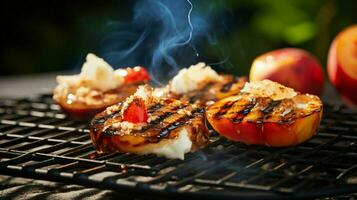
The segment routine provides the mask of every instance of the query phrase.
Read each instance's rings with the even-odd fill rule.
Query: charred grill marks
[[[189,98],[189,103],[193,103],[197,101],[197,99],[199,99],[198,95],[196,95]]]
[[[94,121],[95,126],[96,125],[99,125],[104,124],[105,120],[106,122],[107,116],[103,116],[105,117],[99,118],[99,119]]]
[[[152,113],[160,109],[163,105],[164,104],[158,103],[155,104],[148,108],[148,113]]]
[[[194,103],[198,101],[202,101],[200,100],[204,99],[205,93],[204,91],[208,91],[214,84],[214,82],[210,82],[208,83],[201,89],[199,90],[201,91],[190,92],[188,95],[189,98],[188,99],[189,103]]]
[[[220,92],[227,92],[231,89],[232,85],[236,82],[232,81],[231,82],[224,84],[220,90]]]
[[[176,111],[180,109],[185,109],[188,105],[184,104],[186,105],[181,105],[169,108],[164,110],[164,112],[155,119],[145,126],[139,131],[135,131],[135,133],[142,133],[147,130],[154,127],[165,119],[174,114],[178,112]],[[92,122],[91,126],[96,133],[98,131],[97,126],[101,126],[103,124],[114,115],[120,112],[120,111],[121,110],[117,111],[112,114],[103,116]],[[116,129],[111,126],[109,126],[109,127],[102,131],[104,136],[109,136],[107,137],[113,136],[119,134],[119,133]],[[149,108],[151,114],[163,107],[164,105],[157,103],[159,104],[155,104]]]
[[[243,120],[250,112],[254,107],[256,105],[257,101],[254,99],[250,101],[249,102],[243,109],[238,112],[237,113],[235,117],[233,118],[233,122],[237,122],[236,123],[243,121]]]
[[[239,77],[234,77],[233,80],[223,85],[221,89],[220,88],[220,92],[228,92],[231,88],[233,85],[234,84],[238,82],[239,81]]]
[[[185,123],[181,121],[179,122],[175,122],[171,124],[167,127],[165,128],[158,134],[157,139],[159,139],[167,137],[170,132],[175,129],[183,125]]]
[[[108,136],[113,136],[117,134],[117,131],[112,128],[113,127],[108,127],[107,129],[103,131],[103,135]]]
[[[247,105],[246,106],[246,107],[242,109],[242,110],[238,113],[243,115],[245,116],[250,113],[251,109],[255,106],[256,102],[254,99],[253,101],[249,101],[251,102]]]
[[[119,108],[118,110],[110,114],[106,115],[103,116],[97,119],[93,120],[92,125],[92,126],[101,125],[105,123],[108,119],[113,118],[114,118],[119,114],[120,110]]]
[[[174,130],[179,127],[185,125],[188,121],[189,120],[197,116],[197,114],[204,112],[202,108],[198,108],[198,109],[193,110],[191,115],[187,115],[187,114],[182,117],[176,121],[171,123],[168,125],[162,130],[160,132],[157,137],[157,139],[161,139],[167,137],[172,130]]]
[[[274,101],[271,101],[269,105],[265,108],[262,110],[262,113],[265,115],[267,115],[273,111],[275,107],[277,107],[281,102],[281,100],[276,101],[272,100]]]
[[[177,110],[186,108],[189,105],[182,105],[175,107],[170,110],[171,111],[165,112],[161,115],[159,115],[156,119],[152,121],[147,125],[140,130],[143,132],[153,127],[158,124],[166,118],[167,118],[172,115],[176,113]]]
[[[263,120],[266,119],[270,118],[271,117],[270,113],[273,112],[274,108],[278,106],[279,106],[282,101],[283,100],[279,100],[275,101],[274,100],[270,102],[269,105],[262,110],[263,116]]]
[[[267,99],[257,99],[247,105],[246,107],[239,112],[238,112],[236,116],[232,121],[236,123],[238,123],[244,121],[244,119],[251,111],[257,104],[258,107],[260,103],[257,103],[261,100],[264,101],[270,101]],[[257,123],[261,123],[263,122],[265,118],[269,118],[269,116],[268,116],[274,109],[274,108],[278,106],[281,102],[280,100],[278,101],[271,100],[267,106],[262,110],[261,111],[263,115],[260,117],[255,119]]]
[[[263,123],[265,119],[269,118],[271,117],[270,113],[272,113],[277,106],[281,105],[282,100],[272,100],[271,98],[263,97],[255,97],[244,96],[240,97],[237,97],[237,99],[230,101],[228,101],[214,107],[215,110],[214,117],[218,118],[225,117],[231,119],[235,123],[239,123],[246,120],[249,121],[253,120],[259,123]],[[284,119],[291,115],[290,113],[284,118]],[[250,116],[247,118],[248,114]]]
[[[288,123],[292,121],[296,116],[295,110],[291,110],[289,113],[281,117],[281,120],[278,122],[283,123]]]
[[[237,102],[235,101],[229,101],[225,103],[219,110],[215,115],[215,117],[220,117],[228,112],[229,109],[230,111],[230,108]]]

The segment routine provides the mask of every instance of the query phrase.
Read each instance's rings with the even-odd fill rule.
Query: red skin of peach
[[[322,91],[323,91],[324,79],[323,71],[321,66],[317,59],[309,53],[303,50],[295,48],[283,48],[266,53],[262,55],[255,59],[252,65],[250,73],[250,81],[257,81],[267,79],[272,80],[292,88],[302,93],[308,93],[317,95],[321,95]]]
[[[208,114],[206,116],[208,120],[214,129],[220,134],[229,139],[236,141],[242,142],[246,144],[265,145],[274,147],[278,147],[293,146],[301,143],[307,140],[312,137],[316,133],[319,126],[322,115],[322,109],[321,111],[313,113],[312,114],[295,120],[289,123],[269,122],[264,122],[260,123],[254,122],[240,122],[236,123],[231,120],[226,118],[222,118],[218,119]]]
[[[345,69],[349,67],[352,68],[357,68],[357,56],[351,59],[355,62],[354,63],[350,63],[343,65],[342,59],[345,59],[342,54],[340,57],[338,51],[342,51],[337,48],[337,43],[341,37],[349,37],[341,34],[345,33],[346,35],[346,30],[354,31],[351,29],[355,29],[355,39],[357,42],[357,26],[354,26],[347,29],[337,36],[332,43],[329,51],[328,60],[328,75],[331,82],[336,88],[345,100],[349,103],[357,105],[357,78],[353,78],[353,76]],[[357,51],[357,45],[354,50]],[[339,48],[347,48],[343,46]],[[345,55],[348,56],[350,55]]]
[[[222,118],[218,120],[212,119],[211,117],[207,117],[208,120],[214,129],[219,133],[223,135],[229,139],[236,141],[242,141],[247,144],[264,144],[264,138],[263,138],[261,133],[259,133],[259,128],[256,123],[243,122],[241,123],[233,123],[230,119]]]

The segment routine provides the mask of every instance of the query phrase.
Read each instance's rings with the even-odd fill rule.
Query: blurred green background
[[[218,20],[225,24],[226,30],[218,36],[215,44],[202,44],[199,53],[210,62],[225,61],[222,65],[235,74],[248,74],[250,65],[254,58],[264,52],[283,47],[297,47],[305,49],[317,56],[317,57],[325,68],[328,48],[335,35],[345,27],[357,22],[357,1],[317,0],[239,0],[215,1],[205,1],[201,9],[210,9],[211,15],[220,14]],[[1,75],[10,75],[67,70],[78,68],[88,52],[95,52],[101,48],[101,40],[108,31],[108,23],[115,20],[124,21],[130,21],[132,14],[132,8],[136,1],[88,1],[50,0],[48,1],[15,1],[2,2],[1,11],[2,34],[1,41],[1,63],[0,71]]]

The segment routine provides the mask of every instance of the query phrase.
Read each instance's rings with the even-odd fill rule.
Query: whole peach
[[[304,93],[308,93],[317,95],[321,95],[323,90],[324,80],[324,76],[323,71],[321,65],[313,55],[304,50],[296,48],[284,48],[264,53],[266,54],[261,55],[255,59],[251,67],[250,74],[250,81],[257,81],[267,79],[277,82],[289,87],[293,88],[297,91]]]
[[[344,99],[351,103],[357,105],[357,25],[355,25],[347,28],[342,31],[336,36],[331,45],[328,56],[328,76],[331,82],[336,88]]]

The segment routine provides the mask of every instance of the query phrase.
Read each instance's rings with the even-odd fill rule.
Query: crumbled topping
[[[157,120],[159,116],[155,115],[150,115],[147,120],[147,123],[149,123],[156,120],[156,118]]]
[[[168,93],[170,92],[170,88],[168,84],[167,86],[159,88],[154,88],[153,93],[154,98],[167,97]]]
[[[212,82],[218,82],[223,80],[223,78],[215,71],[209,66],[202,62],[199,63],[195,65],[191,65],[189,68],[185,68],[179,71],[179,73],[173,78],[171,84],[170,82],[171,91],[177,94],[181,94],[196,90],[198,90],[204,87],[207,83]]]
[[[274,100],[280,100],[290,98],[292,98],[298,94],[294,90],[294,89],[287,87],[275,82],[268,80],[263,80],[261,81],[254,81],[245,83],[244,87],[241,91],[241,92],[248,93],[261,96],[264,97],[269,97],[273,99]]]
[[[308,107],[309,103],[297,103],[296,106],[296,108],[301,109],[306,109]]]
[[[106,110],[105,110],[108,115],[109,115],[119,110],[120,106],[120,102],[119,104],[117,104],[107,107]]]
[[[85,104],[90,105],[99,105],[106,102],[116,98],[115,95],[103,97],[103,93],[109,90],[117,88],[123,84],[123,77],[117,75],[112,67],[106,62],[101,58],[91,53],[87,55],[86,60],[82,66],[81,73],[76,75],[62,76],[57,76],[56,80],[58,84],[54,91],[54,98],[57,102],[64,98],[67,98],[68,103],[76,102]]]
[[[177,112],[178,114],[185,115],[189,116],[192,115],[191,111],[190,111],[186,109],[179,109]]]
[[[109,128],[120,129],[120,132],[126,133],[134,131],[140,131],[144,125],[144,123],[133,123],[125,121],[121,121],[123,122],[119,122],[113,123],[104,127],[103,130],[104,131]]]
[[[117,123],[121,126],[119,127],[124,131],[129,130],[127,131],[136,130],[141,130],[143,126],[143,123],[133,123],[125,121],[120,122],[122,123]]]
[[[111,126],[116,129],[118,129],[118,128],[122,126],[120,126],[121,124],[117,122],[115,124],[114,122]]]
[[[80,78],[84,83],[87,87],[94,88],[104,91],[105,91],[116,88],[122,84],[124,80],[119,77],[121,76],[115,76],[114,69],[106,62],[101,58],[100,58],[95,55],[90,53],[91,54],[88,54],[86,58],[86,62],[83,64],[82,69],[80,74]]]

